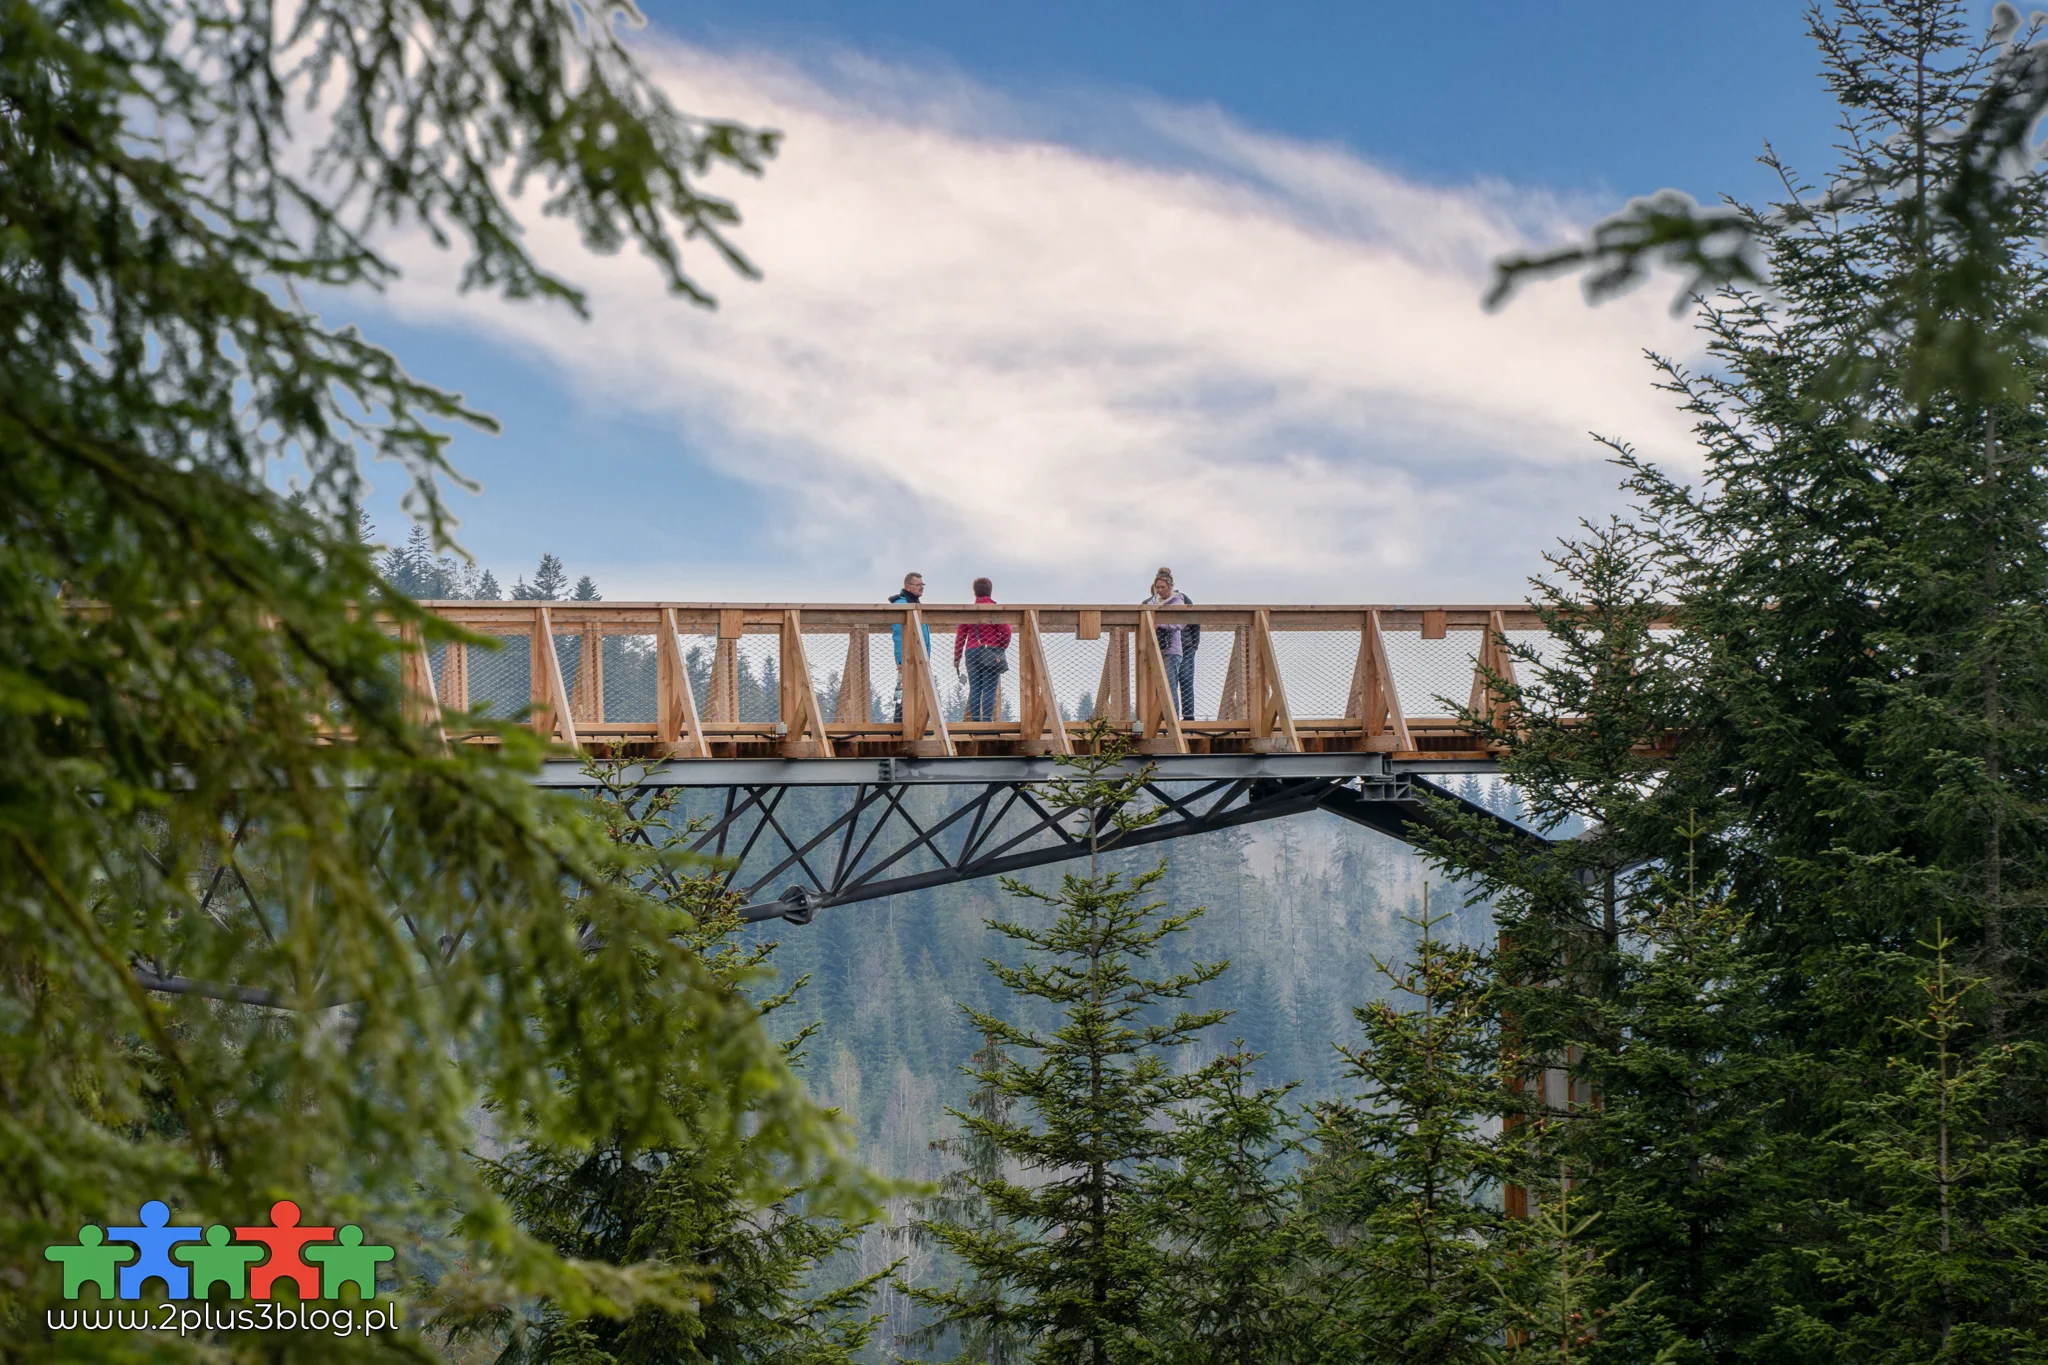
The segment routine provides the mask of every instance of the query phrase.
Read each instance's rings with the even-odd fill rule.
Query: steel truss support
[[[716,860],[725,887],[743,897],[743,920],[809,923],[819,910],[1084,858],[1092,849],[1127,849],[1321,809],[1400,840],[1411,841],[1441,826],[1446,810],[1481,817],[1500,832],[1503,843],[1544,844],[1542,837],[1477,806],[1429,780],[1430,774],[1493,769],[1468,760],[1405,763],[1374,753],[1184,756],[1147,761],[1134,803],[1153,810],[1152,822],[1121,832],[1083,809],[1055,804],[1046,783],[1062,774],[1047,758],[913,760],[694,761],[647,768],[633,778],[636,801],[661,788],[685,788],[684,823],[673,841]],[[247,828],[236,825],[222,859],[198,891],[197,910],[216,919],[243,918],[266,938],[273,934],[268,912],[234,860]],[[137,961],[132,968],[145,989],[290,1008],[267,989],[187,979],[173,962]],[[413,925],[397,887],[391,887],[395,911],[431,972],[461,948],[457,941],[425,942]],[[594,779],[577,764],[550,763],[539,781],[554,788],[590,787]],[[340,1003],[320,995],[316,982],[313,1008]]]
[[[1153,822],[1123,833],[1091,821],[1085,809],[1052,805],[1039,783],[1016,779],[944,784],[878,781],[843,787],[748,784],[722,788],[715,810],[698,815],[701,827],[683,838],[690,850],[721,860],[726,887],[745,897],[742,919],[808,923],[819,910],[1086,857],[1092,848],[1137,847],[1321,809],[1399,839],[1409,840],[1441,823],[1440,803],[1496,821],[1505,836],[1521,841],[1539,838],[1413,773],[1385,773],[1368,776],[1218,776],[1192,781],[1150,780],[1137,799],[1157,809]]]

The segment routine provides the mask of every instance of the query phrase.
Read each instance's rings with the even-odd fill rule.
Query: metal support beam
[[[1343,778],[1311,774],[1282,777],[1223,775],[1201,780],[1150,780],[1138,798],[1159,810],[1158,818],[1139,829],[1092,841],[1085,810],[1050,805],[1035,781],[997,778],[974,784],[963,800],[906,780],[861,783],[839,800],[814,791],[810,800],[790,800],[791,787],[764,785],[726,788],[717,814],[689,840],[690,850],[727,861],[723,883],[746,899],[741,918],[808,923],[818,910],[995,876],[1086,857],[1090,851],[1138,847],[1321,809],[1398,839],[1408,840],[1440,823],[1435,800],[1494,821],[1505,837],[1542,843],[1541,838],[1414,774]]]

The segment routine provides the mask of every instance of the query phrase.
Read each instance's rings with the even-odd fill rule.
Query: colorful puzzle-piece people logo
[[[149,1280],[161,1281],[166,1299],[206,1298],[217,1285],[225,1288],[227,1298],[273,1299],[281,1281],[293,1283],[301,1300],[340,1299],[343,1286],[353,1284],[364,1301],[376,1297],[377,1265],[395,1258],[391,1246],[364,1243],[360,1227],[301,1226],[301,1209],[290,1199],[272,1205],[269,1227],[169,1226],[170,1213],[164,1202],[152,1200],[141,1207],[139,1226],[82,1227],[75,1244],[46,1247],[45,1258],[63,1266],[63,1297],[76,1300],[86,1283],[97,1286],[102,1299],[138,1299]]]

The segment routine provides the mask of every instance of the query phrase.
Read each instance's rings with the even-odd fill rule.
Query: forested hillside
[[[1398,960],[1409,950],[1414,932],[1400,917],[1414,912],[1426,871],[1407,846],[1329,815],[1314,814],[1167,843],[1163,896],[1173,907],[1208,906],[1209,913],[1167,947],[1167,965],[1228,959],[1231,969],[1197,999],[1234,1012],[1213,1034],[1209,1056],[1240,1034],[1259,1053],[1262,1079],[1300,1081],[1303,1101],[1335,1092],[1340,1068],[1332,1043],[1356,1032],[1350,1009],[1382,993],[1373,959]],[[960,1008],[996,1005],[984,958],[1006,955],[1002,940],[983,926],[1005,896],[998,882],[985,881],[826,910],[808,927],[775,922],[750,931],[780,942],[773,959],[784,982],[810,977],[784,1026],[815,1021],[821,1027],[809,1047],[808,1074],[813,1088],[857,1122],[863,1158],[886,1173],[929,1180],[939,1169],[927,1143],[954,1127],[943,1111],[964,1101],[968,1087],[960,1071],[979,1042]],[[1459,935],[1475,943],[1487,937],[1490,921],[1483,905],[1457,914]],[[1109,864],[1131,873],[1159,861],[1158,849],[1111,854]],[[1050,886],[1061,873],[1056,866],[1027,874],[1029,885]],[[1506,788],[1485,789],[1506,810]]]

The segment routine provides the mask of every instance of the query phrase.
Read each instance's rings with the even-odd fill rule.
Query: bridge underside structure
[[[795,765],[771,760],[662,766],[627,775],[639,797],[663,787],[683,787],[683,808],[693,828],[677,837],[680,846],[714,859],[725,888],[742,899],[741,919],[807,923],[821,910],[1088,857],[1097,840],[1124,849],[1320,810],[1406,842],[1439,826],[1448,810],[1478,815],[1515,841],[1539,838],[1432,781],[1450,771],[1483,771],[1481,761],[1403,765],[1376,754],[1203,756],[1147,761],[1147,776],[1132,802],[1153,817],[1139,828],[1111,834],[1098,816],[1060,802],[1050,783],[1060,775],[1052,760],[1017,758],[843,760]],[[549,786],[586,787],[594,780],[580,765],[557,763],[541,779]]]
[[[1524,606],[1182,606],[436,602],[423,605],[469,635],[455,641],[405,637],[404,681],[424,716],[436,718],[451,742],[492,742],[471,716],[520,717],[567,753],[643,763],[641,781],[686,790],[684,847],[716,858],[747,919],[807,922],[817,910],[1084,857],[1092,845],[1085,812],[1057,807],[1046,786],[1103,719],[1125,734],[1152,774],[1139,798],[1157,818],[1115,840],[1127,848],[1321,809],[1402,840],[1436,824],[1451,793],[1430,781],[1446,772],[1493,770],[1497,756],[1465,717],[1503,720],[1518,649],[1542,648],[1541,620]],[[594,782],[580,761],[550,762],[543,783],[571,787]],[[1519,839],[1538,837],[1501,821]]]

